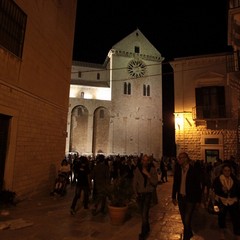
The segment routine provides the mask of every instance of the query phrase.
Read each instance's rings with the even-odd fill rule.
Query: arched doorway
[[[93,145],[92,151],[94,155],[98,155],[96,154],[101,153],[108,154],[109,152],[109,132],[110,120],[110,116],[109,112],[106,108],[102,107],[100,107],[95,110],[94,114],[93,133]]]
[[[81,154],[84,154],[88,148],[87,149],[88,137],[88,119],[89,113],[86,107],[79,105],[72,109],[71,118],[70,140],[69,151],[71,152],[76,151]]]
[[[10,121],[11,117],[6,115],[0,114],[0,192],[4,186],[4,176],[6,156],[7,149],[8,143],[8,135]]]

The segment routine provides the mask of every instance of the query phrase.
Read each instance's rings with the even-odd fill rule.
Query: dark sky
[[[168,62],[174,58],[226,52],[232,50],[227,44],[227,13],[228,5],[227,0],[203,0],[199,1],[187,0],[149,0],[145,1],[127,0],[95,1],[89,0],[85,2],[78,0],[78,4],[73,55],[73,60],[83,61],[103,64],[110,49],[118,42],[138,28],[145,36],[157,49],[165,59],[163,66],[163,154],[169,156],[175,154],[174,123],[173,119],[174,105],[173,77],[172,70],[169,66]]]
[[[224,52],[230,48],[227,45],[227,0],[203,0],[199,1],[187,0],[152,0],[142,1],[130,0],[94,1],[90,0],[86,1],[78,1],[77,17],[75,35],[75,41],[73,55],[73,60],[86,61],[97,63],[103,63],[111,47],[138,28],[158,50],[166,60],[171,60],[172,58],[204,54]]]

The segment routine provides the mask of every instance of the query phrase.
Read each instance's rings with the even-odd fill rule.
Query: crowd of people
[[[68,156],[71,168],[69,175],[71,180],[71,185],[75,187],[75,193],[70,208],[70,214],[75,215],[78,209],[77,204],[82,198],[82,204],[84,209],[89,209],[91,202],[91,212],[93,216],[100,214],[106,214],[106,210],[108,198],[106,189],[111,185],[114,180],[122,176],[127,180],[128,184],[132,190],[132,200],[137,202],[142,219],[142,223],[139,235],[139,240],[145,240],[150,231],[149,216],[149,212],[152,205],[157,203],[157,199],[156,188],[159,181],[157,161],[151,156],[144,154],[140,156],[112,156],[106,157],[102,154],[98,154],[95,159],[76,155],[72,156]]]
[[[172,194],[172,198],[173,204],[178,206],[184,230],[183,236],[183,240],[189,240],[193,237],[192,222],[193,214],[196,207],[202,204],[207,208],[212,201],[217,207],[218,221],[218,225],[221,232],[221,240],[225,240],[225,231],[227,226],[226,221],[227,213],[229,213],[231,218],[233,232],[237,240],[240,240],[240,223],[239,219],[240,213],[240,189],[239,170],[239,166],[236,161],[232,158],[229,160],[221,161],[220,159],[213,163],[205,163],[199,160],[195,161],[191,160],[186,152],[182,152],[178,156],[174,171]]]
[[[75,193],[70,208],[70,214],[75,215],[77,211],[77,204],[82,198],[82,204],[84,209],[91,209],[92,215],[102,214],[106,214],[106,207],[108,199],[106,189],[114,180],[120,176],[126,176],[132,189],[132,197],[138,205],[142,220],[139,236],[139,240],[145,240],[150,232],[149,216],[149,212],[152,205],[158,202],[156,191],[157,184],[168,182],[168,173],[170,169],[173,176],[172,197],[172,201],[174,205],[178,206],[183,226],[183,240],[189,240],[193,237],[192,222],[193,214],[196,207],[201,206],[207,208],[212,200],[218,207],[218,226],[222,233],[221,236],[224,240],[224,232],[226,228],[226,218],[228,211],[231,218],[233,229],[236,239],[240,239],[240,223],[238,219],[240,215],[239,203],[240,199],[239,166],[233,158],[223,161],[219,160],[213,163],[196,160],[191,160],[186,152],[181,152],[177,158],[169,158],[163,157],[159,162],[155,160],[153,156],[149,156],[145,154],[138,156],[106,156],[99,154],[94,158],[83,156],[79,156],[78,154],[70,155],[65,158],[60,171],[68,172],[71,185],[75,187]],[[65,166],[67,161],[69,166]]]

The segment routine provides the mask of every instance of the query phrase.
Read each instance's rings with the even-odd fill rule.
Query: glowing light
[[[98,87],[81,86],[77,85],[71,85],[70,88],[70,95],[69,93],[70,98],[79,98],[88,99],[107,100],[111,101],[111,90],[110,88]]]
[[[175,115],[175,129],[182,130],[180,129],[184,129],[183,128],[184,121],[183,114],[178,113],[176,114]]]

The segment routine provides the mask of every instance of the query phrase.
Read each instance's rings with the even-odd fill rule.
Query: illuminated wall
[[[198,56],[175,59],[170,63],[174,70],[174,98],[175,133],[177,155],[180,151],[187,151],[193,160],[216,161],[218,155],[221,160],[228,159],[232,156],[236,156],[236,145],[237,140],[236,136],[237,122],[237,91],[231,85],[226,72],[226,53],[221,54],[215,54]],[[222,87],[225,93],[217,98],[213,94],[211,97],[203,95],[202,96],[209,105],[210,107],[214,105],[217,107],[209,110],[207,109],[210,116],[205,116],[197,113],[203,109],[202,106],[196,106],[196,89],[207,89],[211,87]],[[222,97],[225,103],[223,110],[224,110],[224,116],[214,116],[214,111],[220,107],[216,100],[221,100]],[[216,154],[214,157],[210,156],[212,153]]]
[[[72,69],[72,76],[68,117],[68,137],[66,147],[66,152],[71,151],[77,151],[81,154],[94,155],[99,151],[103,151],[106,155],[113,154],[128,155],[132,154],[137,155],[141,153],[153,154],[157,158],[161,158],[162,154],[162,64],[163,59],[161,55],[144,36],[138,29],[113,46],[109,53],[104,65],[78,62],[74,62]],[[84,150],[72,143],[71,138],[73,129],[72,124],[72,111],[77,106],[84,106],[88,112],[88,131],[84,136],[88,147]],[[134,75],[129,69],[129,64],[133,61],[144,63],[144,70],[142,75]],[[108,116],[108,121],[103,121],[95,115],[99,113],[95,110],[103,108]],[[144,87],[149,90],[144,92]],[[136,48],[140,51],[135,53]],[[136,67],[135,71],[141,70]],[[101,146],[100,142],[106,143]],[[101,124],[102,129],[98,128]],[[128,89],[124,89],[127,85]],[[93,131],[97,130],[97,134]]]
[[[64,158],[65,152],[67,116],[69,97],[70,77],[71,71],[73,42],[75,25],[76,8],[77,0],[49,1],[40,1],[36,0],[26,1],[19,0],[11,1],[1,0],[1,8],[7,4],[17,4],[17,9],[23,11],[26,15],[26,25],[24,38],[22,39],[23,43],[22,56],[17,56],[11,50],[8,45],[0,45],[0,115],[8,118],[9,122],[6,156],[1,162],[5,161],[5,167],[0,169],[3,173],[3,182],[6,189],[15,191],[19,197],[25,195],[32,195],[38,193],[49,193],[52,188],[60,161]],[[3,26],[8,26],[8,35],[15,36],[14,34],[19,25],[15,25],[15,28],[5,25]],[[12,17],[17,16],[16,11],[10,13],[14,6],[10,6],[8,10]],[[11,23],[11,18],[3,24]],[[1,16],[1,20],[8,15]],[[1,31],[1,41],[3,36]]]

